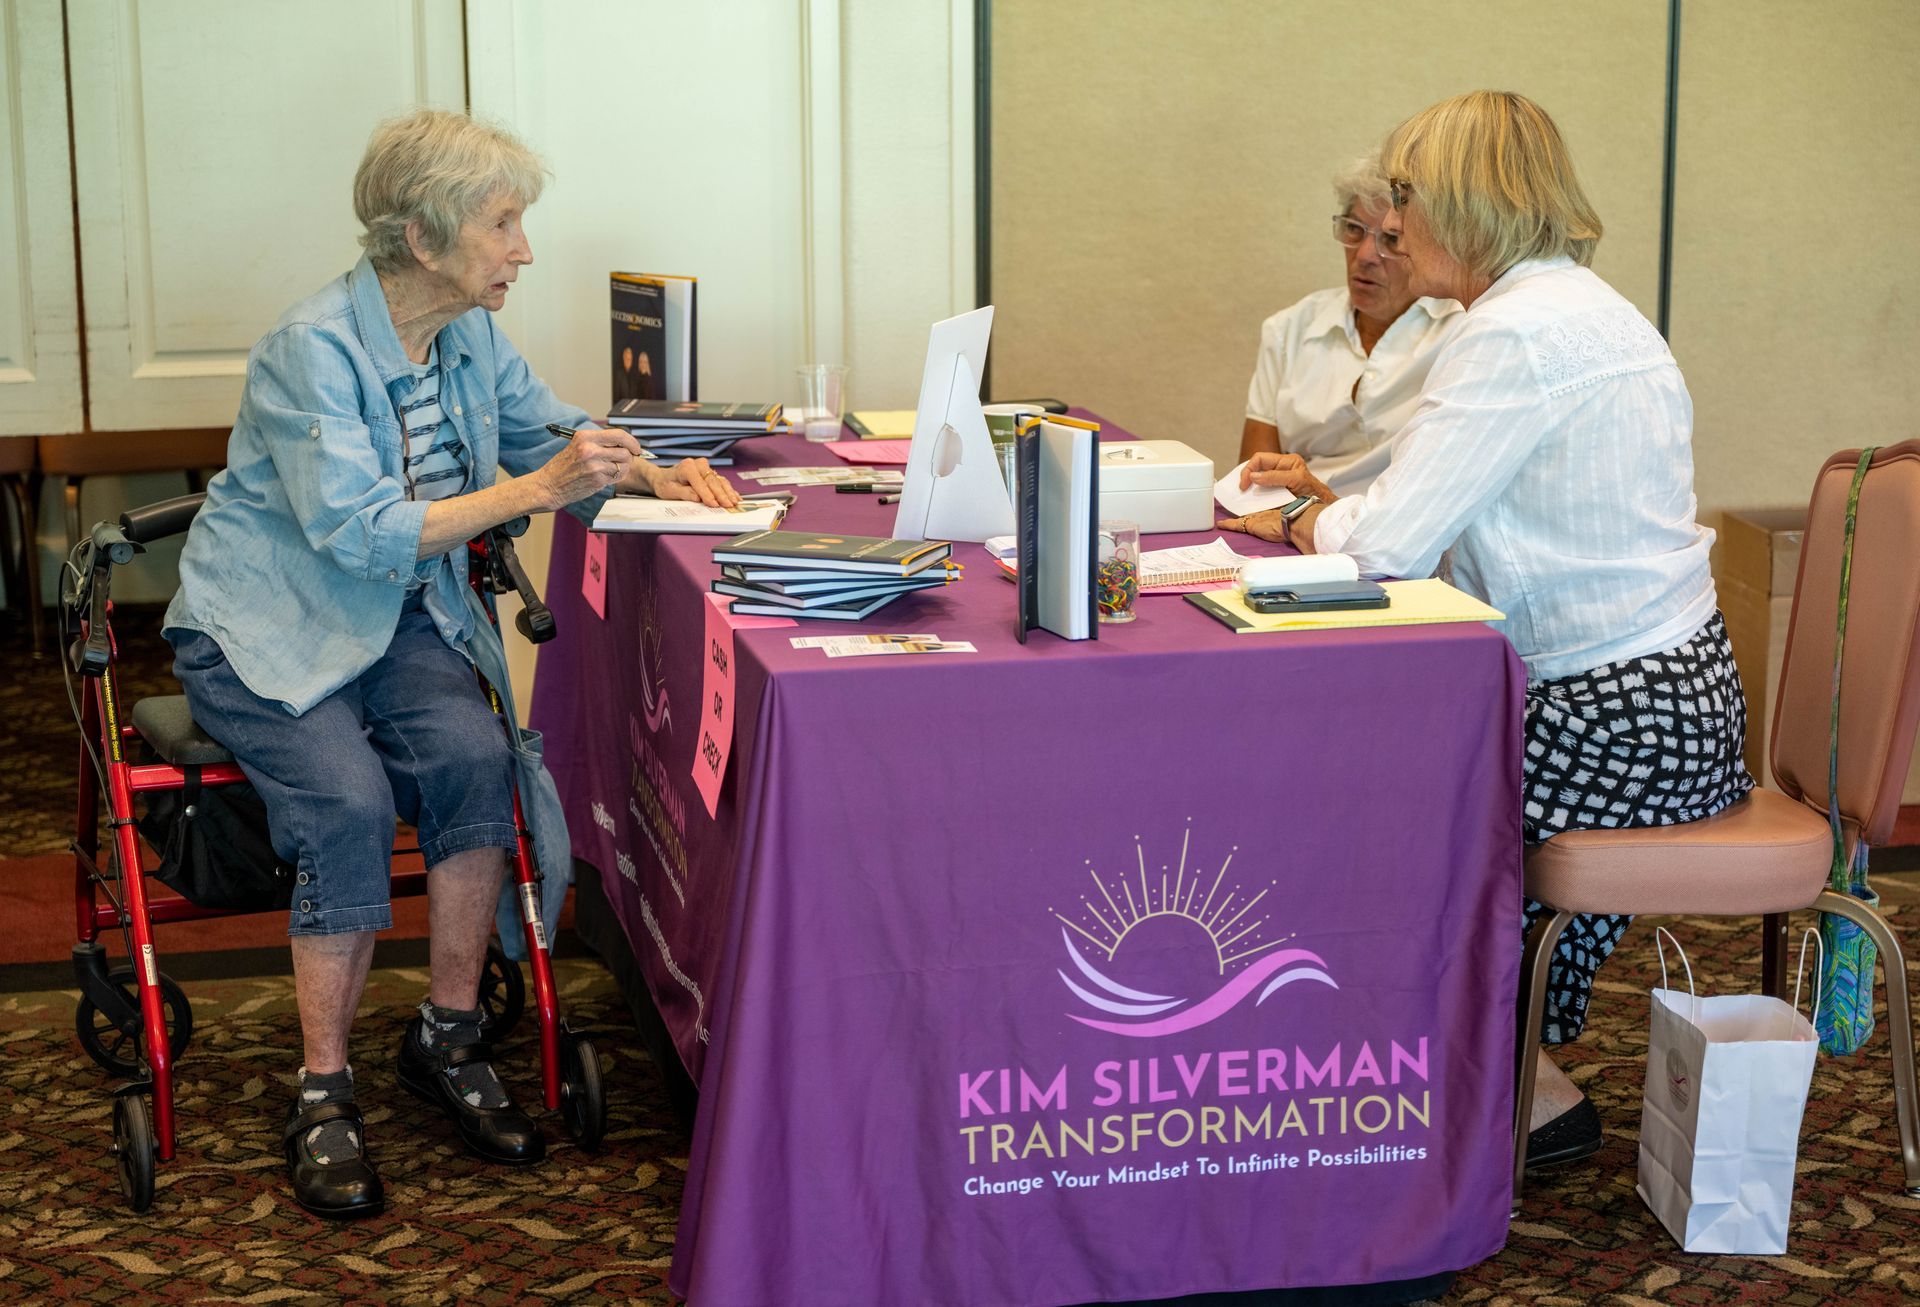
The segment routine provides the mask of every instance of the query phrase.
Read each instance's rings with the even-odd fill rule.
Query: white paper
[[[983,542],[983,546],[993,557],[1011,560],[1017,556],[1017,535],[996,535]]]
[[[1249,560],[1242,568],[1240,581],[1242,588],[1263,589],[1277,589],[1297,585],[1353,582],[1359,578],[1358,565],[1350,555],[1333,553],[1289,556],[1269,556]]]
[[[607,532],[636,532],[738,535],[752,531],[775,529],[784,513],[784,504],[746,501],[737,509],[714,508],[692,501],[620,496],[607,500],[593,522],[591,530]]]
[[[845,647],[829,647],[824,651],[829,658],[882,655],[951,653],[976,652],[975,646],[968,642],[897,642]]]
[[[1235,570],[1253,560],[1234,551],[1221,536],[1205,544],[1144,551],[1140,555],[1140,586],[1145,588],[1168,583],[1171,576],[1203,569],[1220,569]]]
[[[760,486],[850,484],[870,484],[879,486],[898,487],[904,476],[899,468],[842,465],[833,467],[785,467],[742,471],[736,474],[742,479],[757,482]]]
[[[936,633],[919,633],[903,634],[897,633],[877,634],[790,637],[790,646],[796,649],[851,647],[864,645],[909,642],[937,642],[941,639]]]
[[[1284,487],[1270,487],[1255,485],[1245,490],[1239,488],[1240,476],[1247,463],[1243,461],[1215,483],[1214,497],[1231,515],[1243,517],[1251,513],[1285,506],[1300,497],[1297,493]]]

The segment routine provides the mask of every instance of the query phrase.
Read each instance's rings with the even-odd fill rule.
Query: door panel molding
[[[287,306],[352,265],[357,228],[350,211],[351,169],[375,120],[418,104],[465,107],[463,19],[459,0],[360,0],[294,9],[229,0],[99,0],[68,9],[74,68],[88,70],[73,87],[74,134],[86,303],[91,427],[100,431],[226,424],[234,417],[250,347]],[[262,58],[262,41],[303,48],[298,60]]]
[[[59,0],[11,0],[0,6],[0,204],[0,280],[0,434],[55,434],[79,429],[82,414],[70,175],[62,55],[62,26]]]

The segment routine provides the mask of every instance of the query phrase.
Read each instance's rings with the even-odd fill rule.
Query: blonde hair
[[[1380,156],[1377,151],[1352,162],[1334,176],[1333,184],[1340,213],[1349,214],[1356,208],[1386,209],[1392,202],[1386,176],[1381,164]]]
[[[421,243],[428,254],[439,256],[453,247],[462,225],[498,194],[508,194],[523,206],[534,203],[544,186],[548,170],[541,159],[506,130],[458,112],[423,109],[381,122],[375,127],[353,182],[354,211],[365,229],[359,240],[376,267],[387,272],[413,265],[414,257],[406,236],[408,223],[419,222]]]
[[[1390,134],[1382,150],[1382,164],[1390,177],[1407,182],[1439,247],[1473,274],[1495,278],[1523,259],[1566,255],[1582,266],[1589,265],[1604,228],[1580,185],[1562,136],[1548,114],[1530,99],[1511,92],[1478,91],[1443,100],[1408,119]]]

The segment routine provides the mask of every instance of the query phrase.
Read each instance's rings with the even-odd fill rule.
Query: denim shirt
[[[364,256],[353,270],[290,309],[250,353],[241,407],[229,440],[227,467],[208,484],[206,503],[191,527],[180,561],[181,586],[166,614],[165,629],[193,629],[214,638],[244,685],[298,716],[365,671],[386,651],[408,590],[427,587],[426,605],[449,644],[459,648],[471,633],[473,619],[465,598],[467,550],[416,560],[427,504],[407,498],[403,467],[406,440],[394,397],[414,378],[373,265]],[[476,308],[444,327],[438,335],[445,420],[464,445],[473,490],[493,485],[499,466],[519,476],[540,468],[565,446],[545,425],[582,425],[588,414],[559,400],[530,369],[484,309]],[[610,491],[571,506],[589,521]]]

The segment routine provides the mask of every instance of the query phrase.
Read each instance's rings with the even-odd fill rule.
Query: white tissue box
[[[1143,534],[1205,531],[1213,526],[1213,487],[1216,479],[1212,461],[1184,443],[1172,439],[1105,442],[1099,446],[1099,517],[1133,521]]]

